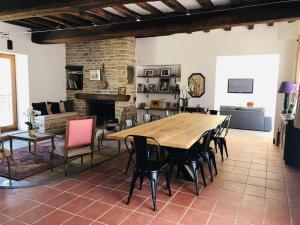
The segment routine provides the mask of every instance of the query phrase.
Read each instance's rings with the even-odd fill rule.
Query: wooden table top
[[[55,134],[45,133],[35,133],[35,135],[34,136],[30,136],[28,132],[21,132],[23,133],[19,133],[8,135],[9,140],[10,139],[14,139],[28,141],[41,141],[53,138],[55,137]]]
[[[159,142],[161,146],[177,148],[188,149],[196,142],[197,142],[203,133],[208,130],[214,129],[225,120],[226,116],[216,115],[210,115],[194,113],[182,113],[169,117],[149,123],[140,125],[136,127],[107,135],[107,139],[124,140],[126,136],[131,135],[140,135],[155,138]]]

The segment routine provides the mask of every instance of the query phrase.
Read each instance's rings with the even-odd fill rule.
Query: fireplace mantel
[[[98,94],[82,93],[78,93],[74,95],[77,99],[94,100],[111,101],[129,101],[130,97],[130,95],[126,95],[108,94]]]

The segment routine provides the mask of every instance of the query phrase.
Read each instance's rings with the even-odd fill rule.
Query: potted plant
[[[188,107],[188,102],[191,97],[189,94],[190,89],[189,88],[188,86],[184,85],[183,85],[179,82],[178,82],[175,84],[179,87],[180,93],[181,95],[180,100],[182,100],[182,106],[184,107]]]
[[[36,123],[35,118],[40,115],[41,115],[41,112],[36,110],[32,110],[34,109],[31,107],[27,110],[27,114],[25,114],[27,118],[28,121],[24,123],[28,126],[28,133],[30,136],[34,136],[35,134],[36,129],[38,129],[38,127]]]

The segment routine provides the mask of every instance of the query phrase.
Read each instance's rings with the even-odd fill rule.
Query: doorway
[[[17,117],[17,106],[16,83],[16,76],[15,57],[14,55],[4,54],[0,54],[0,127],[1,131],[7,131],[16,130],[18,126]]]

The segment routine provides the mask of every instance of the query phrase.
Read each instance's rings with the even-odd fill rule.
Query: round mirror
[[[189,93],[191,97],[201,97],[205,92],[205,77],[200,73],[193,73],[188,79]]]

